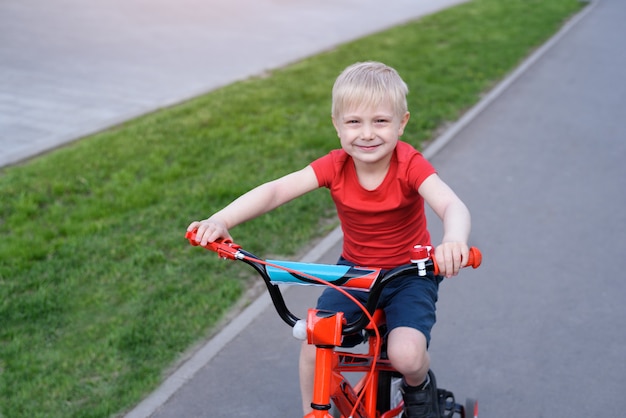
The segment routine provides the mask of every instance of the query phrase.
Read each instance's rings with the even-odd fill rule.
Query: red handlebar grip
[[[194,246],[198,246],[199,244],[196,240],[196,235],[197,231],[195,230],[191,231],[187,231],[185,235],[185,238],[189,240],[190,244]]]
[[[238,251],[241,247],[231,241],[217,240],[219,241],[210,242],[203,246],[203,248],[213,251],[217,253],[219,257],[234,260],[236,257]],[[197,230],[187,231],[184,238],[188,239],[191,245],[196,246],[201,245],[196,239]]]
[[[478,268],[481,264],[482,260],[482,255],[480,251],[477,247],[470,247],[469,252],[468,261],[466,267]],[[437,262],[432,255],[433,263],[433,267],[434,267],[433,271],[435,275],[439,275],[440,271]]]
[[[480,251],[477,247],[470,247],[469,252],[469,254],[467,266],[470,266],[474,268],[478,268],[481,265],[482,261],[482,255]]]

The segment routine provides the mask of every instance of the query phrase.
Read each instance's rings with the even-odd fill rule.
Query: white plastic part
[[[296,322],[297,323],[293,326],[292,331],[293,337],[299,340],[300,340],[304,341],[307,337],[307,327],[306,320],[301,319]]]
[[[411,254],[411,263],[415,264],[418,268],[418,276],[426,276],[426,267],[425,263],[429,260],[432,247],[428,246],[415,245]]]

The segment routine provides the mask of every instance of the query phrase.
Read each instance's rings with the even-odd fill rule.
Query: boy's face
[[[333,123],[339,137],[342,148],[358,163],[375,164],[388,162],[399,140],[410,117],[408,112],[401,116],[395,113],[392,105],[379,105],[377,106],[369,106],[348,108],[337,118],[333,118]]]

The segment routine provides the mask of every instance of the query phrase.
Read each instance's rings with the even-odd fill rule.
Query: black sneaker
[[[438,399],[436,392],[436,384],[434,381],[434,377],[429,370],[429,375],[430,381],[426,384],[424,388],[416,390],[408,388],[404,381],[401,388],[404,402],[404,408],[402,418],[439,418],[439,414],[437,406]]]

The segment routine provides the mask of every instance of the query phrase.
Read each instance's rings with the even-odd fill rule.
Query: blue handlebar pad
[[[353,266],[320,264],[274,260],[265,260],[269,263],[292,270],[293,272],[287,271],[281,268],[269,265],[266,265],[266,270],[273,284],[280,284],[326,285],[324,283],[320,283],[308,276],[313,276],[337,286],[346,287],[365,291],[369,291],[377,279],[380,275],[381,269],[377,268],[351,267]],[[303,273],[304,275],[296,274]]]

